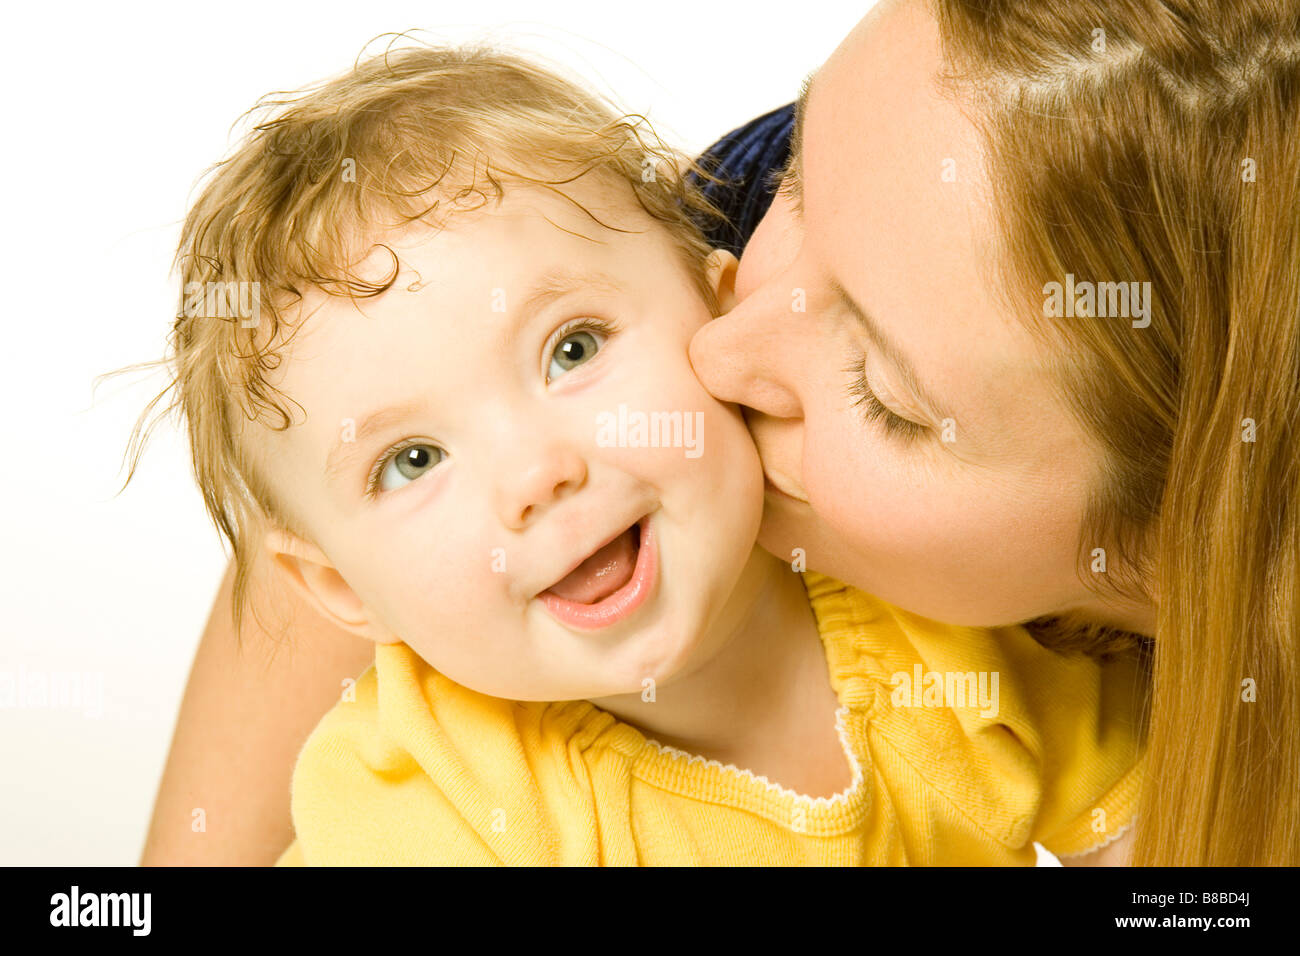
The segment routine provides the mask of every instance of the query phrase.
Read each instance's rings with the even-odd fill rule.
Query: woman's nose
[[[514,449],[514,454],[502,464],[496,480],[495,506],[502,524],[512,530],[522,530],[555,503],[580,489],[587,480],[586,461],[573,448],[551,443],[538,445],[525,442]]]
[[[788,302],[782,316],[780,302],[769,288],[756,291],[728,313],[706,324],[694,336],[689,348],[690,360],[703,386],[719,400],[742,404],[775,418],[800,418],[803,410],[795,386],[793,337],[797,316],[790,314]]]

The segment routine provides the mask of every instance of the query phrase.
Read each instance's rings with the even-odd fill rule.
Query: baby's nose
[[[495,506],[502,524],[513,530],[522,530],[556,501],[578,490],[586,483],[587,471],[584,459],[572,449],[556,444],[546,444],[530,449],[521,447],[511,460],[503,463],[497,482]]]

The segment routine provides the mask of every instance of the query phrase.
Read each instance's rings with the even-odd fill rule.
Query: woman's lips
[[[808,504],[807,499],[791,491],[786,490],[784,480],[779,484],[764,470],[764,488],[766,493],[774,497],[791,501],[803,504]]]
[[[589,603],[570,598],[596,595],[604,591],[598,580],[568,582],[570,576],[537,596],[560,623],[582,630],[598,630],[630,617],[648,598],[657,581],[657,543],[648,515],[637,523],[639,538],[634,565],[628,578],[614,590]],[[617,569],[610,567],[603,576],[600,568],[592,568],[592,578],[607,577],[617,574]],[[606,549],[602,548],[573,573],[579,573],[594,558]],[[568,598],[556,593],[556,588],[564,589]],[[610,556],[616,558],[618,549]]]

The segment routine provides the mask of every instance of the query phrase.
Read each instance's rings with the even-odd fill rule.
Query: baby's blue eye
[[[581,329],[569,333],[560,340],[553,351],[547,373],[548,382],[556,378],[593,357],[604,342],[605,336],[593,330]]]
[[[429,471],[446,457],[445,452],[436,446],[428,444],[412,444],[398,450],[383,467],[378,481],[379,491],[389,491],[404,484],[403,479],[413,481]]]

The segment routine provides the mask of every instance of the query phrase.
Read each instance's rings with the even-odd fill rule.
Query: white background
[[[0,676],[60,672],[103,682],[103,708],[0,706],[0,865],[132,865],[138,860],[190,663],[227,559],[192,479],[183,436],[170,421],[158,427],[131,486],[118,496],[129,431],[148,400],[167,383],[162,373],[116,376],[92,394],[92,378],[111,369],[160,357],[178,298],[170,267],[182,217],[198,176],[229,149],[231,123],[263,93],[300,87],[349,67],[368,40],[386,32],[420,29],[431,42],[497,38],[565,65],[629,110],[646,114],[665,138],[695,153],[740,123],[793,99],[803,76],[825,59],[872,2],[644,4],[570,0],[536,3],[483,0],[473,4],[314,0],[310,4],[227,1],[216,4],[28,4],[6,14],[0,161],[5,325],[0,393],[3,412],[3,616],[0,625]]]

